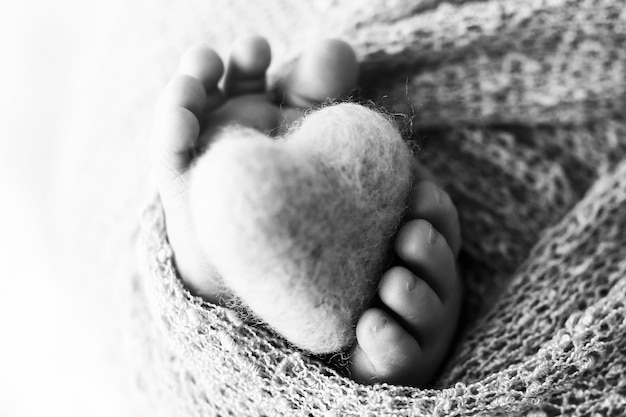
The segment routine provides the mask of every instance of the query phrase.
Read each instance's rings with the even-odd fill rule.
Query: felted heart
[[[262,320],[296,346],[314,353],[326,353],[340,350],[354,343],[356,321],[374,295],[381,275],[388,262],[392,239],[402,219],[412,179],[412,154],[394,125],[383,115],[357,104],[340,104],[323,108],[309,115],[288,135],[274,140],[252,129],[235,128],[211,145],[193,169],[190,196],[194,219],[201,245],[228,287]]]

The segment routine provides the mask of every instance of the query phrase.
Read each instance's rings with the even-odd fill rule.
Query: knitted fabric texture
[[[287,135],[272,139],[252,129],[231,128],[219,135],[193,167],[190,189],[190,202],[199,239],[211,263],[228,289],[241,298],[258,317],[298,347],[313,353],[337,352],[354,344],[356,323],[361,313],[374,297],[378,282],[390,257],[390,248],[403,216],[412,179],[413,156],[397,129],[387,118],[363,106],[344,103],[323,108],[308,115]]]
[[[231,310],[207,304],[186,291],[177,275],[158,200],[147,209],[142,223],[144,269],[133,278],[133,320],[139,385],[154,404],[155,415],[271,415],[404,416],[427,415],[625,415],[626,411],[626,130],[623,113],[625,106],[626,12],[621,2],[607,0],[449,1],[415,1],[410,7],[398,1],[376,1],[356,7],[340,3],[325,3],[333,22],[351,16],[345,30],[363,62],[363,94],[392,108],[413,109],[413,139],[422,149],[417,158],[443,180],[459,210],[464,237],[461,265],[467,289],[462,329],[449,360],[432,389],[357,384],[320,359],[302,353],[264,327],[248,323]]]

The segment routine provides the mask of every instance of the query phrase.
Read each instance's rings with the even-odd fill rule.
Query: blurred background
[[[123,416],[127,413],[118,378],[108,365],[108,355],[102,335],[85,312],[86,300],[76,297],[69,281],[57,277],[55,264],[46,245],[49,231],[42,215],[48,208],[48,170],[62,119],[70,103],[68,89],[78,67],[78,59],[90,47],[90,40],[103,14],[101,3],[70,0],[30,0],[15,2],[0,0],[0,355],[0,416],[12,417],[33,416]]]

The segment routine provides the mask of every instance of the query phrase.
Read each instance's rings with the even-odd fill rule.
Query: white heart
[[[250,129],[233,129],[225,139],[217,140],[199,160],[192,173],[191,202],[201,244],[228,287],[262,320],[296,346],[314,353],[326,353],[342,350],[354,342],[356,321],[374,295],[381,275],[388,262],[393,237],[402,219],[412,179],[412,155],[398,131],[386,117],[363,106],[345,103],[324,108],[308,116],[289,135],[275,140]]]

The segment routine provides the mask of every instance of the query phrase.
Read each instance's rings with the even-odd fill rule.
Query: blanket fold
[[[352,381],[316,358],[305,356],[268,330],[244,321],[232,310],[207,304],[187,291],[178,278],[165,230],[163,214],[157,200],[146,212],[143,228],[147,269],[135,281],[136,331],[143,334],[139,357],[143,358],[143,385],[158,402],[158,409],[165,415],[386,415],[524,415],[532,411],[542,415],[586,415],[591,411],[607,415],[619,415],[626,411],[626,302],[626,240],[622,232],[626,227],[626,160],[609,174],[600,178],[585,197],[558,224],[547,230],[488,314],[470,325],[471,331],[466,332],[435,389],[425,390],[384,385],[362,386]],[[612,400],[599,402],[600,397]]]

